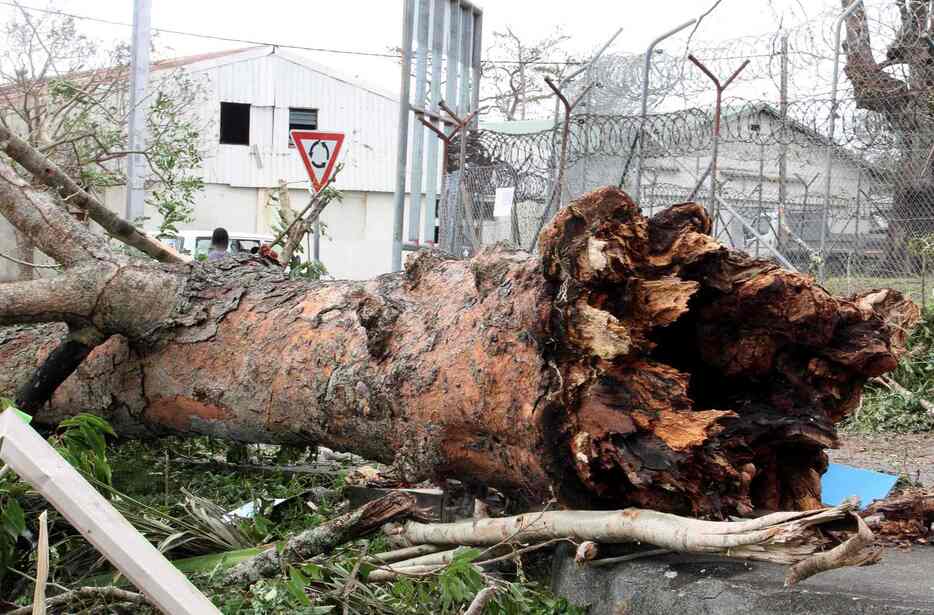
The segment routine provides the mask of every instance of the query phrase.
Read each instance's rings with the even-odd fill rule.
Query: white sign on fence
[[[493,213],[493,217],[506,217],[510,215],[514,201],[515,187],[504,187],[496,189]]]

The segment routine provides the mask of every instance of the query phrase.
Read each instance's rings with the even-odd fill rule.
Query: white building
[[[291,128],[318,129],[346,133],[340,159],[345,165],[334,186],[343,191],[344,201],[331,203],[321,216],[327,233],[321,240],[321,259],[332,277],[362,279],[390,271],[398,115],[398,97],[292,53],[274,47],[255,47],[155,63],[152,71],[183,69],[204,83],[208,94],[198,114],[204,121],[205,160],[202,171],[206,186],[197,199],[193,221],[178,228],[210,230],[221,225],[231,232],[272,234],[271,227],[278,216],[268,197],[282,178],[290,183],[293,208],[301,209],[308,200],[307,174],[288,136]],[[125,189],[108,189],[103,196],[108,208],[125,213]],[[0,251],[13,254],[11,229],[0,219]],[[157,223],[155,210],[146,206],[153,228]],[[9,262],[0,264],[0,280],[4,280],[4,266],[12,274]]]

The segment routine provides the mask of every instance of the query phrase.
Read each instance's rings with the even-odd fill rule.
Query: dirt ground
[[[877,434],[871,435],[849,434],[840,434],[841,449],[828,451],[832,462],[907,476],[910,480],[921,483],[926,487],[934,487],[934,432],[924,434]]]

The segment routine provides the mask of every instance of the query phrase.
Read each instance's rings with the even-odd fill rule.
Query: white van
[[[190,255],[195,259],[206,258],[211,246],[211,239],[213,231],[197,230],[180,230],[175,237],[160,236],[154,231],[145,231],[150,235],[171,246],[178,252]],[[229,239],[228,251],[232,253],[243,252],[250,252],[252,248],[257,248],[263,244],[269,244],[275,239],[272,235],[232,232],[228,231]]]

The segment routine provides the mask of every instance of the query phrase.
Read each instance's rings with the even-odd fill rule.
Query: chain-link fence
[[[524,249],[531,249],[549,203],[564,206],[577,195],[604,185],[621,186],[632,194],[648,216],[678,201],[697,200],[716,216],[716,236],[722,243],[817,276],[830,291],[844,294],[875,287],[895,287],[927,305],[931,299],[927,274],[934,251],[934,104],[934,68],[927,38],[920,38],[899,54],[923,53],[916,66],[909,62],[902,73],[854,64],[841,77],[841,91],[811,95],[799,90],[797,99],[779,95],[770,100],[725,98],[721,114],[715,191],[710,187],[715,118],[712,104],[641,115],[578,112],[570,121],[565,178],[559,196],[553,194],[563,129],[559,121],[547,129],[524,133],[519,122],[511,131],[479,130],[470,135],[465,179],[466,201],[459,196],[460,172],[450,174],[441,228],[454,219],[452,206],[459,202],[464,212],[458,245],[465,254],[500,240]],[[785,61],[783,82],[796,83],[794,70],[818,72],[813,63],[799,66]],[[495,207],[505,187],[513,189],[512,208]],[[857,13],[847,32],[856,36],[869,22]],[[741,59],[707,52],[716,61],[735,67]],[[811,31],[827,30],[832,22],[828,19],[807,24]],[[931,72],[925,85],[916,91],[914,83],[924,69]],[[771,37],[768,63],[777,65],[775,37]],[[805,52],[788,50],[787,44],[778,54],[797,58]],[[766,69],[752,64],[753,78],[762,79]],[[641,194],[634,195],[637,167],[641,172]],[[821,92],[820,83],[812,79],[810,90]],[[847,64],[849,52],[841,52],[841,67]],[[859,36],[850,42],[851,51],[861,42]],[[746,41],[744,49],[754,52],[754,45]]]

